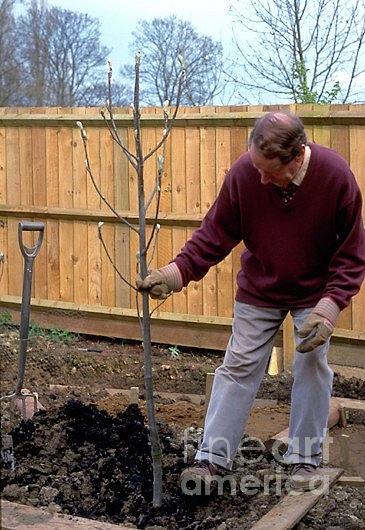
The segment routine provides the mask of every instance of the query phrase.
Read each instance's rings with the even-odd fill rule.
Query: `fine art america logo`
[[[252,496],[260,492],[265,495],[275,495],[280,496],[286,493],[293,495],[301,495],[302,491],[292,489],[290,481],[290,462],[285,460],[285,456],[282,452],[283,443],[280,439],[275,441],[270,448],[270,452],[277,463],[275,467],[265,470],[260,474],[251,474],[249,468],[245,474],[244,468],[249,466],[256,465],[258,470],[267,450],[264,443],[257,437],[247,437],[242,439],[236,454],[242,467],[241,472],[233,472],[220,466],[215,476],[206,480],[183,478],[181,485],[182,492],[187,495],[205,496],[210,494],[221,495],[229,493],[235,495],[240,492],[248,496]],[[307,437],[304,441],[301,439],[299,448],[299,439],[292,438],[291,443],[292,454],[299,453],[309,455],[313,454],[312,448],[318,446],[318,438]],[[307,490],[317,493],[327,493],[330,485],[328,476],[321,474],[321,482],[318,486],[318,474],[309,481]],[[224,454],[228,455],[232,454],[229,447],[229,441],[222,437],[208,439],[207,455],[214,453],[212,447],[225,445]],[[184,453],[184,461],[188,466],[188,461],[191,460],[191,438],[191,431],[187,429],[183,433]],[[334,440],[324,432],[321,459],[324,464],[329,462],[329,447]],[[202,442],[200,438],[198,445]]]

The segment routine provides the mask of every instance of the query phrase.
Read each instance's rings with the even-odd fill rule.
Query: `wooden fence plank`
[[[175,257],[181,250],[185,244],[187,239],[187,229],[180,227],[176,227],[173,229],[172,240],[172,255]],[[182,291],[173,295],[173,311],[177,313],[186,314],[187,312],[187,291],[184,287]]]
[[[5,204],[7,201],[6,178],[6,132],[5,128],[0,128],[0,204]]]
[[[240,128],[231,128],[231,165],[246,151],[248,147],[247,128]],[[241,267],[241,255],[244,249],[243,243],[241,243],[232,250],[232,291],[234,297],[237,289],[237,275]]]
[[[234,295],[233,296],[232,263],[232,253],[217,266],[217,274],[218,314],[224,316],[231,317],[233,310],[232,306]],[[217,127],[216,132],[216,169],[217,193],[218,193],[225,176],[231,165],[231,144],[230,129],[226,127]],[[217,113],[225,112],[226,107],[216,107]]]
[[[107,250],[101,249],[101,304],[108,306],[115,306],[115,288],[116,280],[113,266],[116,262],[115,253],[115,226],[106,223],[102,228],[102,237]],[[113,149],[113,140],[107,128],[100,131],[100,186],[101,192],[111,206],[115,206],[114,186]],[[101,206],[101,211],[110,211],[109,206],[102,201]],[[113,262],[108,258],[107,251]]]
[[[114,195],[113,168],[113,141],[108,130],[102,129],[100,132],[100,186],[102,194],[106,197],[108,203],[114,207],[115,201]],[[108,211],[109,207],[103,201],[101,205],[101,211]]]
[[[296,348],[294,334],[294,325],[292,316],[288,313],[283,323],[283,337],[284,369],[286,370],[291,369],[294,353]]]
[[[105,250],[101,249],[101,280],[102,284],[101,291],[101,304],[110,307],[115,307],[116,303],[115,298],[115,284],[116,280],[113,266],[108,257]],[[114,265],[116,261],[115,254],[115,226],[110,224],[105,224],[102,229],[103,240]]]
[[[117,210],[129,210],[130,206],[129,201],[129,186],[128,169],[129,163],[127,158],[118,145],[114,142],[113,146],[114,176],[114,184],[115,188],[114,192],[115,202],[115,206]],[[115,252],[116,266],[124,279],[130,279],[130,257],[129,228],[118,222],[115,228]],[[116,306],[126,307],[130,307],[130,287],[116,275]],[[120,128],[118,131],[124,146],[129,149],[128,140],[128,133],[126,128]]]
[[[200,127],[200,170],[201,192],[201,210],[204,214],[208,211],[215,201],[217,192],[216,187],[216,132],[214,127]],[[217,291],[217,271],[214,266],[202,280],[203,294],[203,315],[217,315],[218,308]],[[208,107],[203,110],[210,112],[215,111],[215,107]]]
[[[7,204],[12,205],[21,204],[20,170],[19,149],[19,130],[17,129],[10,128],[6,130],[6,171],[7,193]]]
[[[7,255],[8,267],[8,282],[9,294],[13,295],[20,296],[22,291],[23,271],[24,265],[18,242],[18,220],[9,218],[7,222],[8,238],[8,251]]]
[[[59,229],[59,225],[58,221],[48,220],[46,224],[45,242],[47,259],[47,287],[48,289],[47,296],[49,300],[60,300],[60,252]]]
[[[101,303],[101,296],[102,298],[101,287],[102,283],[101,278],[101,254],[102,250],[98,235],[97,223],[88,221],[87,226],[88,267],[88,275],[87,279],[88,289],[88,303],[97,305]],[[88,151],[92,173],[96,186],[101,192],[101,176],[100,153],[100,128],[89,127],[87,130],[88,140]],[[90,176],[87,177],[87,204],[89,208],[93,208],[101,210],[101,200],[92,182]],[[92,109],[92,115],[99,115],[98,109]]]
[[[88,238],[87,236],[88,256],[88,303],[92,305],[97,305],[101,303],[102,294],[101,291],[102,284],[101,275],[101,251],[102,251],[100,242],[98,238],[98,229],[96,223],[87,223],[87,230]]]
[[[60,264],[59,231],[59,220],[46,219],[46,224],[45,241],[47,265],[46,269],[47,279],[48,299],[53,300],[60,300]],[[45,133],[46,155],[45,168],[47,181],[46,194],[46,203],[47,207],[59,207],[59,177],[58,170],[59,166],[58,129],[54,127],[47,127]],[[57,114],[58,108],[49,108],[46,113],[53,114]]]
[[[174,128],[171,133],[171,203],[172,211],[178,213],[185,214],[187,210],[186,175],[186,164],[185,151],[186,147],[185,138],[185,131],[182,129],[176,129]],[[187,239],[187,230],[183,227],[174,227],[172,231],[172,258],[178,254],[185,244]],[[187,313],[187,290],[185,287],[180,293],[173,295],[172,303],[174,312]]]
[[[129,248],[130,270],[130,276],[128,279],[131,284],[134,285],[136,280],[137,275],[139,272],[139,263],[138,259],[139,251],[139,240],[138,235],[134,232],[130,231],[129,238],[129,242],[130,246]],[[130,288],[130,307],[134,309],[136,308],[136,293]]]
[[[19,148],[19,131],[16,129],[8,128],[6,131],[6,146],[5,155],[6,163],[5,168],[6,176],[7,204],[21,204],[20,173]],[[21,293],[23,272],[23,260],[19,249],[17,233],[18,229],[18,220],[11,219],[9,218],[7,222],[8,271],[8,282],[9,294],[17,295]],[[5,108],[5,114],[9,111]]]
[[[73,222],[69,221],[60,221],[59,225],[60,285],[60,300],[69,301],[73,301],[74,285],[74,245]],[[73,208],[73,186],[72,163],[72,141],[73,143],[72,129],[62,128],[59,132],[59,140],[58,144],[59,158],[59,201],[60,207]]]
[[[168,264],[172,259],[172,229],[167,227],[162,227],[158,235],[158,243],[157,248],[155,252],[157,252],[157,262],[156,264],[158,268],[162,267]],[[169,297],[164,303],[157,311],[171,312],[173,305],[172,301],[172,297]]]
[[[159,212],[159,223],[161,226],[160,219],[162,213],[171,213],[172,196],[172,192],[171,188],[172,184],[171,177],[171,156],[172,152],[171,137],[170,135],[166,142],[166,146],[164,150],[164,157],[165,157],[164,168],[161,185],[161,196]],[[173,259],[172,250],[172,228],[170,227],[163,226],[159,232],[156,249],[157,259],[157,267],[161,267],[169,263]],[[166,302],[157,310],[164,312],[171,312],[173,307],[172,296],[166,300]],[[157,130],[157,136],[156,141],[160,138],[159,134],[162,134],[162,131]],[[158,153],[162,155],[163,151],[160,148]]]
[[[172,211],[179,213],[187,213],[186,177],[185,143],[185,131],[181,129],[173,129],[171,135],[171,145],[172,149],[171,162],[172,197]]]
[[[73,227],[73,272],[74,276],[73,287],[73,300],[77,303],[85,303],[88,299],[88,253],[84,251],[88,240],[88,224],[85,222],[74,220]],[[88,176],[86,170],[84,149],[79,128],[75,126],[72,130],[72,167],[73,189],[73,204],[74,208],[86,209],[88,205],[87,201],[88,193]],[[85,114],[87,109],[84,107],[77,109],[72,109],[72,113],[78,112],[79,116]]]
[[[3,294],[9,292],[8,279],[9,260],[8,253],[8,240],[7,235],[8,225],[7,218],[3,217],[0,217],[0,254],[2,255],[2,259],[0,261],[0,293]]]
[[[0,217],[0,253],[2,252],[4,256],[2,261],[0,263],[0,292],[6,294],[9,288],[8,285],[8,249],[7,234],[8,230],[7,221],[7,217]],[[6,165],[6,133],[5,128],[0,128],[0,204],[5,204],[7,200]]]
[[[186,204],[188,213],[201,213],[200,158],[200,133],[199,128],[194,126],[185,128],[185,151],[186,185]],[[203,286],[202,282],[191,282],[188,287],[187,292],[188,312],[192,314],[203,314]],[[193,108],[186,108],[183,109],[185,114],[192,114],[197,111]],[[188,229],[187,234],[189,239],[192,235],[194,230]]]
[[[349,134],[350,146],[350,164],[363,195],[364,200],[363,201],[365,204],[365,161],[364,134],[365,130],[364,127],[358,126],[351,126]],[[353,298],[352,305],[352,324],[351,329],[358,330],[365,330],[365,283],[364,283],[358,295]],[[363,215],[365,220],[365,205],[363,204]],[[346,324],[342,327],[348,327]]]
[[[19,163],[20,179],[21,201],[21,206],[34,205],[33,186],[33,173],[32,171],[34,150],[32,148],[32,129],[29,127],[25,128],[19,129],[19,142],[20,158]]]
[[[47,199],[46,156],[46,133],[45,128],[37,127],[32,129],[31,133],[32,143],[32,169],[33,199],[35,204],[42,205],[47,205]],[[42,249],[37,257],[36,263],[34,269],[34,277],[33,281],[34,287],[34,296],[40,298],[46,298],[47,294],[47,252],[46,245],[42,245]]]

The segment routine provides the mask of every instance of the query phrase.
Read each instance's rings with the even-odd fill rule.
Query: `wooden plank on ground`
[[[345,410],[360,411],[365,411],[365,402],[364,400],[360,400],[348,398],[338,397],[336,397],[331,399],[331,401],[335,401],[339,403]]]
[[[345,486],[357,487],[361,487],[361,488],[365,487],[365,479],[359,476],[341,476],[338,480],[338,485]]]
[[[53,514],[42,509],[7,501],[8,500],[1,500],[1,528],[4,530],[36,530],[76,530],[80,529],[89,530],[126,530],[127,527],[84,518],[77,517],[66,514]],[[133,528],[128,525],[128,529]]]
[[[266,530],[270,527],[270,530],[289,530],[294,527],[328,490],[331,485],[334,484],[343,472],[343,470],[338,468],[320,468],[318,471],[323,475],[325,483],[325,487],[321,487],[315,490],[306,492],[291,492],[283,497],[276,505],[255,524],[251,528],[251,530]]]

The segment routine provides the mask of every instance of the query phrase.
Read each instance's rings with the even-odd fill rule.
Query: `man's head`
[[[253,165],[257,168],[261,176],[261,182],[264,184],[272,183],[280,186],[286,186],[293,178],[301,166],[304,158],[305,147],[307,140],[303,124],[300,119],[293,115],[279,112],[271,112],[258,119],[251,133],[249,141],[250,154]]]

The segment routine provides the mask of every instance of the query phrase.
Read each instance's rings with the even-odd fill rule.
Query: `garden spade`
[[[32,279],[34,261],[40,250],[42,244],[44,233],[44,223],[40,222],[21,221],[18,226],[18,236],[19,246],[24,259],[24,267],[23,280],[20,325],[20,338],[18,362],[18,375],[15,389],[13,393],[7,396],[3,396],[1,400],[15,398],[15,404],[20,410],[23,419],[29,419],[39,408],[43,408],[38,401],[38,394],[23,388],[29,332],[30,306]],[[38,232],[38,237],[34,245],[29,247],[23,242],[23,234],[25,231],[32,232]]]

